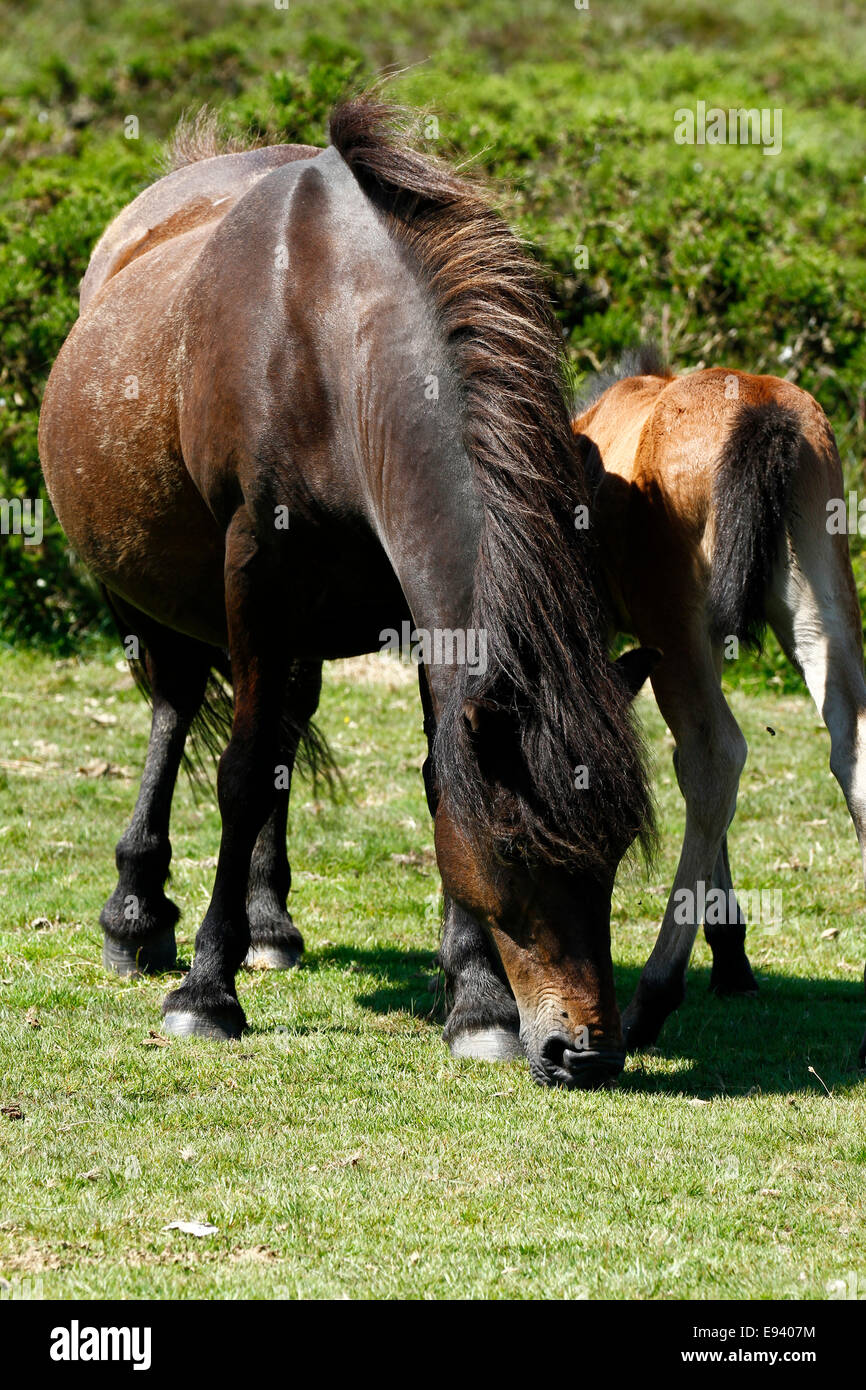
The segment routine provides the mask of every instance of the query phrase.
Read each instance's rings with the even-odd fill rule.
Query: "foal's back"
[[[680,376],[654,374],[628,377],[614,383],[572,423],[597,492],[593,523],[598,527],[617,623],[630,631],[641,630],[642,640],[672,643],[671,619],[693,631],[711,621],[706,608],[715,557],[718,572],[722,539],[718,522],[721,507],[746,509],[753,487],[765,495],[779,466],[775,457],[784,450],[799,505],[822,528],[826,519],[825,500],[841,490],[841,472],[832,432],[823,411],[808,393],[778,377],[753,375],[719,367]],[[774,550],[783,540],[784,524],[780,515],[777,534],[760,536],[762,546]]]

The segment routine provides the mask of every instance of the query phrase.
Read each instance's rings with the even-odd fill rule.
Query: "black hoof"
[[[289,918],[286,924],[281,924],[279,929],[262,930],[253,926],[251,943],[243,964],[248,970],[289,970],[297,965],[303,953],[304,945],[301,935]]]
[[[637,1014],[630,1017],[627,1011],[622,1020],[623,1037],[626,1053],[633,1053],[655,1047],[664,1020],[654,1021]]]
[[[171,926],[151,935],[133,940],[117,938],[106,931],[104,935],[102,957],[104,967],[109,971],[122,976],[130,976],[136,974],[156,974],[174,970],[177,964],[177,954],[174,927]]]
[[[172,992],[163,1003],[163,1028],[166,1033],[180,1037],[198,1037],[219,1041],[227,1041],[240,1038],[247,1026],[244,1013],[237,1000],[227,997],[222,1003],[206,1008],[185,994],[183,985],[179,990]]]
[[[159,973],[176,969],[175,927],[180,914],[178,907],[159,889],[149,889],[146,896],[135,897],[118,884],[101,911],[99,921],[104,933],[103,963],[108,970],[123,975],[138,973]],[[133,904],[135,908],[134,920],[130,920],[128,913]]]
[[[296,947],[286,944],[265,943],[261,945],[251,944],[243,963],[244,968],[251,970],[290,970],[297,965],[302,952]]]
[[[524,1049],[519,1037],[520,1017],[516,1002],[497,981],[494,990],[489,990],[480,996],[463,993],[451,1009],[443,1027],[443,1039],[455,1057],[474,1058],[485,1060],[508,1060],[523,1055]]]
[[[685,997],[685,980],[675,981],[664,981],[656,986],[643,986],[639,983],[631,1002],[623,1016],[623,1039],[627,1052],[639,1052],[642,1048],[655,1047],[666,1020],[681,1006]]]
[[[276,917],[274,913],[258,915],[253,904],[249,910],[251,943],[243,964],[249,970],[287,970],[296,967],[304,949],[303,939],[287,911]]]
[[[711,992],[720,997],[739,996],[755,997],[760,990],[747,958],[743,956],[732,963],[713,963],[709,987]]]
[[[671,990],[656,994],[638,993],[629,1005],[622,1018],[622,1030],[626,1052],[635,1052],[655,1046],[665,1021],[680,1005],[684,998],[684,989],[675,991]]]
[[[240,1039],[245,1027],[230,1013],[209,1015],[179,1010],[166,1014],[163,1021],[163,1029],[168,1034],[179,1037],[198,1037],[218,1041],[227,1041]]]

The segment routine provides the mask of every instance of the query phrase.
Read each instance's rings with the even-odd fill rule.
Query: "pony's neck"
[[[362,468],[368,518],[390,560],[408,602],[416,627],[428,629],[463,628],[470,620],[481,535],[486,520],[477,487],[476,471],[464,445],[465,421],[464,387],[426,292],[402,257],[391,249],[398,264],[389,268],[386,293],[380,293],[368,320],[369,330],[353,342],[353,384],[348,394],[353,453]]]
[[[468,640],[474,652],[480,639],[466,631],[471,621],[480,545],[485,519],[477,491],[473,467],[462,442],[463,422],[459,394],[444,380],[448,372],[420,374],[425,362],[409,377],[401,373],[398,388],[387,392],[381,407],[381,455],[368,451],[366,462],[372,521],[407,599],[415,627],[425,633],[435,657],[427,670],[434,702],[438,705],[457,674],[451,662],[440,668],[441,634],[456,632],[459,646]],[[439,396],[425,396],[425,389],[433,391],[431,377],[438,378]]]

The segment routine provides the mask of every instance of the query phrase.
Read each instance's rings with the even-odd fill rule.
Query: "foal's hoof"
[[[630,1006],[622,1017],[622,1029],[624,1046],[627,1053],[632,1053],[651,1048],[656,1044],[667,1014],[634,1009]]]
[[[759,987],[748,960],[744,958],[729,965],[713,966],[709,985],[710,991],[720,997],[742,996],[755,997],[759,994]]]
[[[501,1027],[491,1027],[484,1029],[464,1032],[450,1038],[449,1045],[451,1055],[457,1058],[465,1058],[489,1061],[510,1061],[524,1056],[524,1050],[518,1034]]]
[[[267,942],[259,944],[251,944],[243,963],[244,967],[251,970],[290,970],[297,965],[303,950],[302,944],[291,942]]]
[[[663,1026],[668,1017],[680,1007],[685,997],[685,980],[665,983],[656,986],[643,986],[639,983],[635,994],[622,1016],[622,1032],[626,1052],[635,1052],[655,1046]]]
[[[175,970],[177,962],[177,954],[174,928],[170,927],[150,936],[136,940],[122,939],[104,932],[102,958],[104,967],[109,971],[125,977],[141,973],[156,974]]]

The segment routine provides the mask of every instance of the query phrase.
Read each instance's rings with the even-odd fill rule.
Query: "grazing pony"
[[[785,380],[714,368],[675,378],[645,352],[625,379],[599,383],[581,403],[573,428],[594,494],[593,521],[610,596],[610,630],[628,632],[663,654],[650,676],[656,700],[675,741],[674,767],[686,805],[686,827],[681,856],[659,935],[623,1021],[627,1048],[654,1044],[665,1019],[683,998],[687,965],[700,918],[700,907],[712,888],[721,890],[730,909],[706,913],[705,933],[713,955],[711,986],[718,994],[753,993],[757,988],[744,948],[746,924],[733,892],[726,840],[748,747],[719,686],[724,658],[737,650],[731,639],[755,646],[768,622],[790,661],[802,676],[831,736],[830,766],[844,793],[864,860],[866,856],[866,706],[861,615],[845,534],[838,534],[831,517],[843,494],[842,470],[831,426],[813,397]]]
[[[624,1057],[609,941],[610,898],[617,866],[634,838],[650,834],[651,803],[628,701],[647,666],[640,653],[618,671],[607,656],[599,574],[589,538],[574,540],[573,509],[587,500],[562,389],[560,340],[535,268],[510,231],[475,188],[395,135],[390,111],[365,97],[343,104],[332,116],[328,149],[276,146],[193,159],[146,190],[107,228],[83,281],[80,314],[51,372],[40,418],[40,455],[51,500],[70,541],[109,595],[123,632],[141,639],[155,706],[147,763],[133,820],[118,847],[119,884],[101,916],[110,967],[172,967],[175,910],[165,897],[170,800],[184,741],[212,668],[231,675],[234,723],[217,775],[222,834],[213,891],[188,976],[163,1002],[168,1032],[232,1039],[245,1027],[234,976],[250,949],[288,963],[301,944],[286,911],[285,814],[292,763],[316,706],[322,660],[376,650],[406,620],[428,641],[420,683],[430,752],[425,779],[434,820],[437,859],[450,909],[495,943],[497,981],[507,980],[532,1074],[540,1083],[595,1087],[617,1076]],[[468,989],[450,1022],[453,1038],[472,1040],[487,1024],[486,997]],[[449,645],[436,636],[484,634],[485,667],[436,658]]]

